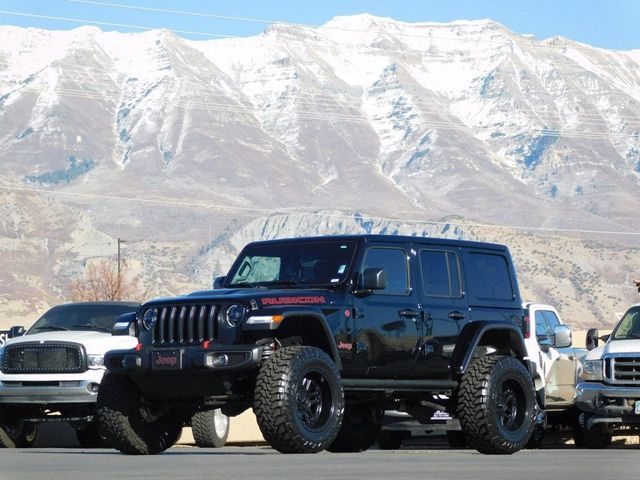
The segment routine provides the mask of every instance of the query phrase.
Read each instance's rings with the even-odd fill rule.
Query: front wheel
[[[583,429],[583,433],[584,445],[589,449],[604,449],[609,447],[612,442],[612,434],[606,424],[601,423],[595,425],[588,429]]]
[[[253,409],[260,429],[266,441],[274,448],[283,453],[315,453],[323,450],[330,446],[338,434],[342,422],[344,407],[344,396],[339,374],[335,364],[325,352],[315,347],[303,346],[289,346],[277,350],[262,366],[256,380]]]
[[[220,409],[214,409],[197,412],[193,415],[191,420],[192,430],[195,442],[198,447],[207,448],[220,448],[225,445],[229,434],[229,428],[230,422],[228,416],[224,415]]]
[[[479,452],[487,454],[511,454],[521,449],[527,444],[535,426],[536,400],[532,379],[523,364],[515,358],[506,356],[493,355],[480,358],[472,363],[462,378],[458,395],[458,411],[461,427],[465,436]]]
[[[97,402],[97,412],[100,431],[104,433],[108,441],[117,449],[126,454],[137,455],[157,454],[171,447],[179,438],[182,428],[182,418],[169,411],[157,411],[141,403],[141,393],[135,384],[126,376],[113,374],[106,374],[103,378],[99,391]]]

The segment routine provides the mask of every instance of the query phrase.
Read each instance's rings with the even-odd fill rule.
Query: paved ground
[[[263,480],[304,479],[400,479],[475,480],[480,479],[511,480],[540,479],[579,480],[604,479],[611,480],[636,478],[640,469],[640,447],[630,447],[595,451],[567,448],[523,451],[511,456],[485,456],[470,450],[432,449],[404,449],[397,451],[370,450],[359,454],[282,455],[267,447],[226,447],[222,449],[201,449],[179,445],[161,455],[150,457],[134,457],[122,455],[112,450],[52,449],[28,449],[12,450],[0,449],[0,480],[35,479],[39,480],[106,479],[195,479],[199,478],[240,480],[250,478]]]

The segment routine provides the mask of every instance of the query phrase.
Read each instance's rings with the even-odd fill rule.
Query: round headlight
[[[234,327],[238,325],[242,320],[245,316],[246,310],[243,306],[239,305],[232,305],[227,309],[225,317],[226,321],[229,326]]]
[[[145,329],[150,330],[151,330],[157,318],[157,309],[149,309],[147,310],[146,310],[142,318],[142,324]]]

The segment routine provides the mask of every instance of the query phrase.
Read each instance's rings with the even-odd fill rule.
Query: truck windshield
[[[96,304],[68,304],[54,307],[48,311],[28,330],[27,335],[50,331],[81,330],[111,332],[115,323],[120,315],[130,312],[136,311],[138,304],[106,304],[102,305]]]
[[[635,339],[640,339],[640,306],[629,308],[615,329],[612,337],[614,340]]]
[[[336,241],[265,244],[248,245],[243,251],[230,270],[225,286],[247,286],[286,287],[307,286],[338,285],[344,282],[349,272],[356,248],[355,242]]]

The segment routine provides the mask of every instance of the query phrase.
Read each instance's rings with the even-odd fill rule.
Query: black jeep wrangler
[[[138,336],[139,344],[134,350],[110,351],[104,359],[108,369],[98,396],[98,414],[102,429],[116,448],[127,454],[157,454],[174,444],[182,427],[215,407],[232,417],[252,407],[265,440],[279,452],[293,453],[363,451],[376,441],[385,409],[403,410],[425,422],[439,409],[459,418],[465,441],[483,453],[510,454],[525,446],[533,429],[538,409],[521,330],[523,313],[516,275],[508,249],[502,245],[414,237],[359,235],[290,239],[250,243],[242,251],[226,277],[216,278],[213,290],[146,302],[127,323],[121,322],[122,332]]]

